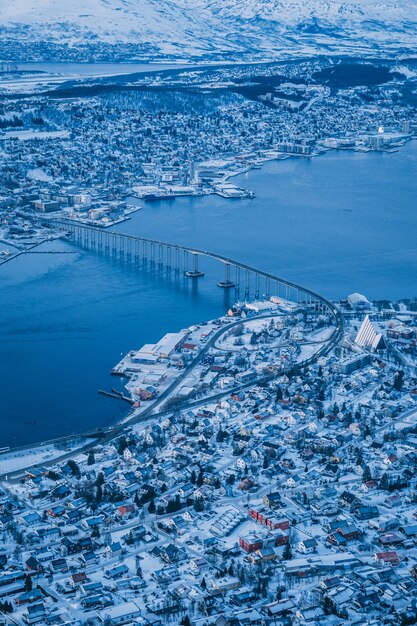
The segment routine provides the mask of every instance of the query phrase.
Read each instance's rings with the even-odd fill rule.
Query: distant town
[[[395,151],[414,136],[417,127],[413,96],[414,74],[405,61],[401,64],[348,63],[322,60],[307,60],[290,63],[248,65],[135,74],[124,77],[62,81],[57,85],[49,74],[20,72],[14,63],[3,63],[1,72],[0,141],[2,148],[0,158],[0,239],[5,246],[0,251],[8,253],[8,244],[19,246],[31,245],[46,237],[39,218],[45,215],[106,227],[124,221],[145,202],[214,193],[230,199],[253,197],[253,192],[233,184],[233,176],[261,166],[267,160],[290,158],[309,158],[329,150]]]

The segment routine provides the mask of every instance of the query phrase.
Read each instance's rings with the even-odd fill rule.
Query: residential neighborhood
[[[115,368],[116,375],[128,370],[127,392],[133,398],[132,420],[116,438],[87,445],[88,449],[32,467],[4,452],[1,458],[11,468],[1,484],[0,525],[2,539],[0,589],[4,624],[192,624],[197,626],[231,624],[410,624],[416,618],[417,558],[416,460],[417,450],[416,316],[404,306],[351,306],[360,300],[354,293],[341,304],[345,320],[343,340],[307,367],[303,364],[331,334],[331,320],[305,307],[274,299],[235,305],[226,317],[166,335],[159,343],[129,352]],[[164,385],[172,390],[154,414],[149,409],[163,396]],[[371,330],[385,340],[376,346]],[[186,369],[185,381],[175,378]]]

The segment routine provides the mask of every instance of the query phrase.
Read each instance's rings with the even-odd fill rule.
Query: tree
[[[334,604],[332,600],[329,596],[325,595],[323,601],[323,609],[326,615],[336,614],[335,613],[335,608]]]
[[[263,461],[263,469],[267,469],[269,466],[269,460],[267,456],[265,454]]]
[[[216,441],[219,443],[221,443],[226,439],[227,435],[226,431],[223,430],[221,426],[220,427],[216,436]]]
[[[404,379],[404,370],[400,370],[396,372],[394,379],[394,383],[393,385],[395,390],[400,391],[402,390]]]
[[[381,478],[380,483],[380,489],[389,491],[391,486],[387,473],[384,473]]]
[[[180,624],[183,626],[191,626],[191,622],[189,617],[187,616],[189,615],[185,615],[181,621]]]
[[[77,478],[80,478],[81,475],[80,470],[78,465],[74,460],[70,459],[69,461],[68,459],[67,465],[73,476]]]
[[[288,541],[285,545],[285,547],[283,553],[283,558],[284,560],[288,560],[292,559],[292,552],[290,542]]]
[[[232,330],[232,334],[237,337],[238,337],[242,336],[243,332],[243,324],[239,324]]]
[[[194,498],[194,502],[193,505],[196,512],[201,512],[205,510],[204,499],[200,496],[198,496]]]
[[[138,492],[137,490],[134,497],[134,502],[137,507],[140,507],[142,503],[141,503]]]
[[[25,576],[24,585],[24,591],[27,592],[31,591],[33,587],[32,580],[32,579],[30,575],[26,574]]]
[[[276,396],[275,401],[277,402],[283,399],[283,392],[281,387],[279,385],[276,390]]]
[[[362,479],[364,483],[365,483],[371,480],[372,478],[371,472],[369,466],[367,465],[365,465],[363,472]]]
[[[228,485],[232,485],[236,482],[235,481],[236,478],[234,473],[232,473],[227,477],[226,482]]]
[[[96,479],[95,483],[97,487],[101,487],[105,482],[105,480],[103,472],[99,472]]]
[[[200,585],[201,587],[201,589],[205,590],[207,587],[206,581],[204,576],[203,578]]]
[[[91,449],[88,455],[87,462],[88,465],[92,465],[95,464],[95,456],[93,451]]]
[[[95,499],[96,503],[98,504],[102,502],[103,498],[103,492],[102,487],[103,486],[99,485],[96,490]]]
[[[204,474],[202,470],[200,469],[197,479],[197,486],[200,487],[203,485],[204,481]]]
[[[125,437],[121,437],[118,442],[118,445],[117,450],[119,455],[122,455],[124,451],[128,446],[127,442]]]
[[[134,545],[135,542],[132,530],[131,530],[128,535],[125,541],[127,545],[132,546],[130,545]]]
[[[196,483],[197,478],[195,470],[193,469],[191,473],[190,480],[191,483],[194,484]]]
[[[148,508],[148,512],[152,514],[155,513],[155,502],[153,498],[152,498],[149,503]]]

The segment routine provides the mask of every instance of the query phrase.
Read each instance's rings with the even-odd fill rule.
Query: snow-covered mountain
[[[46,42],[74,46],[88,43],[135,44],[156,55],[160,53],[181,57],[186,56],[219,55],[242,51],[253,53],[294,51],[298,48],[308,52],[349,49],[372,50],[414,49],[417,38],[417,0],[0,0],[0,39],[24,42]]]

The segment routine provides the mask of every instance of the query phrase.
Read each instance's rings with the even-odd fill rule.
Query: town
[[[305,59],[296,63],[263,64],[200,69],[189,69],[129,75],[121,82],[72,81],[71,87],[59,86],[48,91],[21,93],[3,80],[0,110],[0,206],[1,210],[0,233],[4,254],[24,249],[47,238],[50,234],[41,223],[41,217],[65,219],[104,228],[122,222],[149,202],[179,197],[215,194],[232,199],[253,197],[253,192],[233,183],[233,177],[275,159],[310,158],[330,150],[395,151],[414,136],[417,125],[414,100],[415,73],[406,63],[386,66],[359,62],[350,64]],[[14,76],[13,70],[3,72],[3,76]]]
[[[353,293],[339,304],[344,330],[335,342],[335,320],[329,312],[307,302],[292,302],[280,297],[238,302],[221,318],[167,334],[158,342],[130,350],[113,369],[114,376],[124,376],[131,411],[120,424],[63,447],[62,441],[19,450],[4,450],[1,455],[0,528],[3,537],[0,558],[0,624],[108,625],[116,624],[217,626],[311,624],[414,624],[417,618],[417,503],[416,480],[417,438],[417,301],[371,303],[363,294]]]

